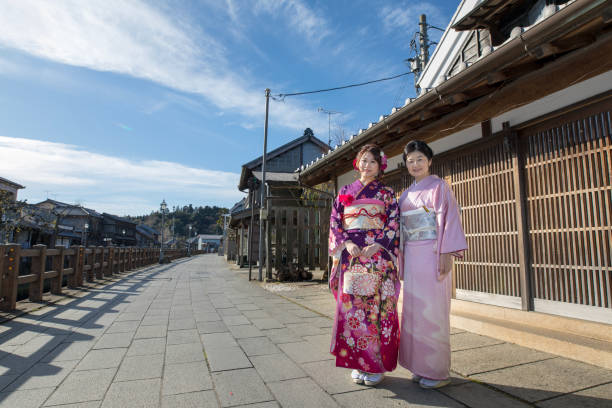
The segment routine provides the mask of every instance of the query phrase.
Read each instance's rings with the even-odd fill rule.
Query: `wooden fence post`
[[[76,254],[75,254],[77,261],[76,278],[76,282],[77,286],[83,286],[84,278],[83,274],[84,260],[84,250],[83,246],[77,246],[76,249]]]
[[[32,263],[31,270],[32,274],[37,276],[37,279],[29,284],[29,300],[33,302],[38,302],[42,301],[43,288],[44,282],[44,273],[46,269],[46,254],[47,250],[46,245],[34,245],[32,248],[38,250],[38,254],[32,257]]]
[[[83,253],[84,261],[84,271],[86,268],[86,278],[87,282],[94,282],[95,278],[94,275],[95,253],[95,248],[89,248],[90,254],[88,254],[88,248],[84,247]]]
[[[109,276],[112,276],[115,272],[114,264],[115,262],[115,248],[111,246],[110,248],[109,246]]]
[[[21,246],[13,244],[11,245],[0,246],[0,272],[1,276],[0,289],[1,293],[0,308],[5,311],[10,311],[16,309],[17,289],[17,277],[19,273],[20,257]]]
[[[64,253],[65,247],[59,247],[58,249],[59,253],[53,257],[53,270],[57,271],[57,276],[51,280],[51,286],[50,290],[52,294],[57,295],[62,295],[62,286],[64,265],[65,257]]]

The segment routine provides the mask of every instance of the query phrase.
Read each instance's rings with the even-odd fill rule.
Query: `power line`
[[[301,95],[318,93],[339,90],[348,88],[362,86],[374,83],[395,79],[413,73],[409,71],[404,73],[393,76],[369,81],[360,83],[342,86],[331,88],[310,91],[291,93],[283,93],[274,95],[279,98],[284,98],[290,96],[296,96]]]

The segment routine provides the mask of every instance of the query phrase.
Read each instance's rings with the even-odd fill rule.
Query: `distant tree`
[[[0,243],[8,243],[12,237],[14,232],[19,232],[19,221],[23,218],[23,214],[22,210],[26,203],[25,201],[15,201],[13,195],[11,192],[4,190],[0,190]]]
[[[304,131],[303,136],[307,136],[314,137],[314,133],[311,128],[306,128]]]

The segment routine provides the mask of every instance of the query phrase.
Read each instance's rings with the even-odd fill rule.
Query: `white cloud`
[[[300,0],[258,0],[255,6],[255,11],[258,12],[264,11],[273,15],[281,17],[287,21],[287,28],[292,28],[307,39],[311,45],[317,45],[324,38],[331,34],[327,20],[314,10],[310,8]]]
[[[43,194],[47,190],[60,195],[55,198],[61,201],[83,200],[85,205],[100,211],[110,211],[121,214],[138,214],[156,209],[163,196],[173,205],[171,198],[184,204],[192,203],[198,205],[214,204],[230,206],[244,195],[237,190],[239,175],[235,173],[189,167],[178,163],[148,160],[139,161],[93,153],[71,145],[35,140],[0,136],[0,175],[28,187],[19,195],[30,197],[37,201],[46,198]]]
[[[447,19],[441,9],[432,3],[426,2],[416,2],[402,1],[401,3],[394,2],[393,5],[386,5],[380,9],[379,16],[382,20],[383,26],[387,32],[398,30],[402,30],[405,36],[411,37],[413,33],[419,30],[419,16],[425,13],[429,24],[446,24]]]
[[[183,92],[200,94],[218,108],[232,111],[260,123],[265,111],[263,85],[259,91],[254,86],[258,81],[245,77],[244,73],[235,72],[226,57],[226,49],[221,43],[198,28],[192,27],[185,20],[161,11],[140,0],[116,0],[94,1],[64,0],[49,1],[39,0],[0,0],[0,46],[10,47],[38,57],[65,64],[101,71],[109,71],[149,80]],[[323,126],[323,121],[312,112],[294,101],[274,106],[276,114],[270,119],[274,123],[297,130],[314,125]],[[309,16],[308,9],[297,3],[289,2],[293,10],[304,15],[305,21],[300,27],[317,24],[316,16]]]

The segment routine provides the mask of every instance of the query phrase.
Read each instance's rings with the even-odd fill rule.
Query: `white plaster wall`
[[[502,123],[507,121],[513,126],[538,117],[596,95],[612,89],[612,69],[610,71],[576,84],[516,109],[507,112],[492,119],[492,131],[495,132],[502,130]]]
[[[445,152],[478,139],[482,137],[481,125],[479,124],[465,129],[433,142],[429,144],[435,155]]]
[[[339,176],[338,175],[337,182],[338,190],[339,190],[344,186],[349,184],[353,182],[357,179],[358,175],[358,173],[354,170],[350,171]]]

